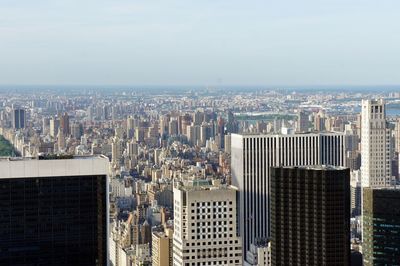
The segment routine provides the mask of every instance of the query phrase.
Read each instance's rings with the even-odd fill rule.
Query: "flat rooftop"
[[[36,158],[26,157],[0,157],[0,179],[9,178],[23,178],[46,177],[69,176],[98,175],[107,175],[109,170],[109,161],[107,157],[102,155],[98,156],[49,156]]]
[[[237,133],[232,133],[232,135],[247,136],[257,136],[261,137],[266,136],[305,136],[330,135],[328,136],[336,135],[340,136],[346,134],[343,132],[331,132],[325,131],[327,132],[294,132],[290,134],[276,133],[273,132],[269,133],[255,133],[251,132]]]
[[[308,166],[283,166],[281,167],[283,168],[288,169],[299,169],[316,170],[344,170],[348,168],[346,167],[341,166],[325,165],[312,165]],[[282,168],[277,166],[275,167],[270,167],[272,168]]]

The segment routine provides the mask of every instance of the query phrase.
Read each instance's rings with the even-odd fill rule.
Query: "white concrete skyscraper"
[[[345,166],[345,135],[341,133],[324,133],[314,134],[272,135],[232,134],[231,145],[232,157],[232,184],[240,190],[239,204],[239,214],[240,234],[242,239],[244,255],[250,249],[250,245],[258,241],[268,239],[270,236],[269,228],[270,210],[270,204],[269,193],[270,189],[269,176],[269,168],[272,166],[297,166],[324,165]]]
[[[242,251],[241,242],[237,230],[237,190],[224,185],[215,185],[203,184],[204,180],[195,180],[190,184],[181,184],[175,183],[174,192],[174,225],[173,248],[173,266],[217,265],[242,266]]]
[[[362,103],[361,148],[361,164],[362,186],[365,187],[386,187],[392,185],[391,166],[390,133],[390,130],[387,126],[385,107],[385,103],[383,99],[377,100],[363,100]]]

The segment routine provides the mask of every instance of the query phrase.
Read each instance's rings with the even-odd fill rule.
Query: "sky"
[[[27,85],[45,84],[64,85],[198,85],[202,86],[257,85],[275,86],[284,85],[296,86],[313,85],[400,85],[400,0],[281,0],[277,1],[237,0],[60,0],[0,0],[0,85],[14,84]]]

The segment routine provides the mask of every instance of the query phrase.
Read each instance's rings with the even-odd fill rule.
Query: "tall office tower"
[[[231,141],[231,152],[232,184],[239,189],[240,193],[240,232],[244,249],[243,257],[250,248],[250,244],[254,244],[256,241],[268,239],[269,235],[269,168],[272,166],[296,166],[319,165],[323,164],[328,165],[345,166],[345,135],[340,133],[323,133],[317,134],[311,133],[309,134],[275,135],[270,135],[232,134]]]
[[[127,117],[127,137],[128,139],[132,139],[134,135],[135,131],[134,122],[134,118],[132,116],[128,116],[130,117]]]
[[[297,126],[296,131],[299,132],[305,132],[309,131],[309,117],[307,113],[303,110],[299,110],[298,115],[297,122]]]
[[[13,127],[14,129],[18,129],[25,128],[26,122],[26,113],[24,109],[18,108],[14,108],[12,111],[12,115]]]
[[[391,166],[390,137],[390,130],[387,126],[385,111],[385,104],[383,99],[378,100],[362,100],[362,121],[361,144],[361,163],[362,183],[363,187],[386,187],[392,185]]]
[[[173,251],[172,253],[173,247],[173,230],[168,228],[164,229],[166,230],[160,232],[155,230],[152,234],[152,266],[173,266],[172,261],[173,263],[172,257]]]
[[[174,189],[174,217],[173,262],[173,266],[202,265],[242,265],[242,252],[240,239],[237,233],[237,221],[236,190],[232,188],[220,185],[220,186],[201,185],[199,181],[194,181],[194,184],[188,184],[184,185],[176,183]]]
[[[341,167],[321,166],[313,166],[309,167],[271,167],[271,253],[272,265],[327,265],[350,265],[350,178],[349,169]]]
[[[64,136],[68,136],[70,133],[70,129],[69,118],[68,113],[63,113],[65,114],[61,115],[60,120],[60,127]]]
[[[364,265],[366,266],[379,265],[399,265],[400,261],[400,189],[388,188],[363,188],[363,242],[362,246]]]
[[[37,159],[26,158],[20,159],[1,159],[0,167],[0,265],[107,265],[107,218],[108,212],[107,208],[108,186],[107,178],[108,166],[108,159],[104,157],[76,157],[69,159],[39,158]]]

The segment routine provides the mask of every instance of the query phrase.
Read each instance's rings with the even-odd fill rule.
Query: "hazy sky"
[[[76,84],[181,85],[185,84],[202,85],[273,85],[400,84],[400,0],[370,0],[265,0],[261,1],[251,0],[158,0],[0,0],[0,84]]]

